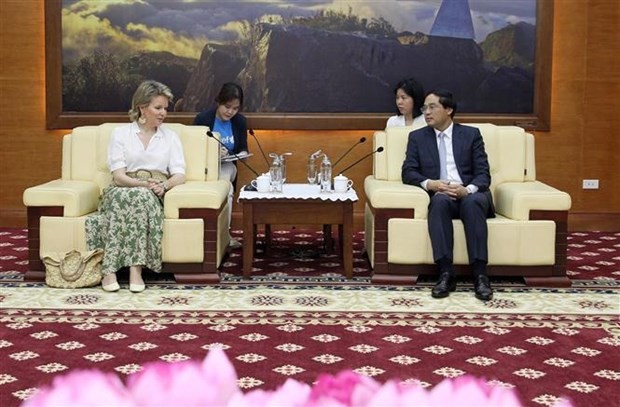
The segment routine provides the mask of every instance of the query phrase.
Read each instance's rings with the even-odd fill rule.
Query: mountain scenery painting
[[[277,1],[103,0],[64,0],[61,12],[62,38],[62,105],[65,112],[127,112],[135,88],[143,79],[154,79],[169,85],[176,98],[171,110],[178,112],[196,112],[212,106],[221,84],[228,81],[238,82],[245,91],[244,111],[271,113],[373,113],[394,111],[394,86],[400,79],[414,77],[428,90],[441,87],[452,90],[460,103],[459,111],[470,113],[512,114],[531,113],[534,107],[536,32],[536,0],[499,1],[489,0]]]

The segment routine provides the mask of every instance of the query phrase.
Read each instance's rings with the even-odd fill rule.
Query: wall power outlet
[[[599,180],[597,179],[584,179],[583,182],[582,188],[585,189],[599,189]]]

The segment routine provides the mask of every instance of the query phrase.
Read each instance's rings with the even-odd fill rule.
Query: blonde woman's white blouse
[[[108,166],[111,172],[124,167],[128,173],[141,169],[148,170],[154,170],[171,175],[176,174],[185,174],[185,163],[182,146],[179,136],[173,131],[160,125],[145,149],[138,135],[140,130],[136,122],[115,128],[110,139],[108,154]]]

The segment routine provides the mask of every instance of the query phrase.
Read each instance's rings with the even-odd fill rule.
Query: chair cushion
[[[489,265],[552,265],[555,261],[555,223],[551,221],[515,221],[500,216],[487,220],[489,236],[488,241]],[[434,264],[432,248],[428,231],[427,221],[422,219],[403,219],[395,218],[388,221],[388,262],[398,264]],[[454,264],[469,264],[463,226],[461,220],[454,220]]]

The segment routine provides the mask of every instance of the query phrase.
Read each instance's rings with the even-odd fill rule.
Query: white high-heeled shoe
[[[115,292],[119,290],[120,288],[120,284],[119,286],[118,282],[116,282],[106,285],[102,285],[102,289],[107,292]]]
[[[141,274],[142,274],[142,268],[139,266],[131,266],[130,269],[130,279],[129,290],[133,293],[139,293],[145,290],[145,286],[144,281]],[[134,277],[139,277],[139,279],[143,281],[140,283],[133,283],[131,282],[132,278],[136,278]]]
[[[103,284],[103,281],[102,284],[102,289],[107,292],[115,292],[119,290],[120,288],[120,286],[117,281],[114,281],[114,282],[107,284]]]
[[[129,290],[134,293],[139,293],[145,290],[146,287],[145,284],[134,284],[130,283],[129,286]]]

